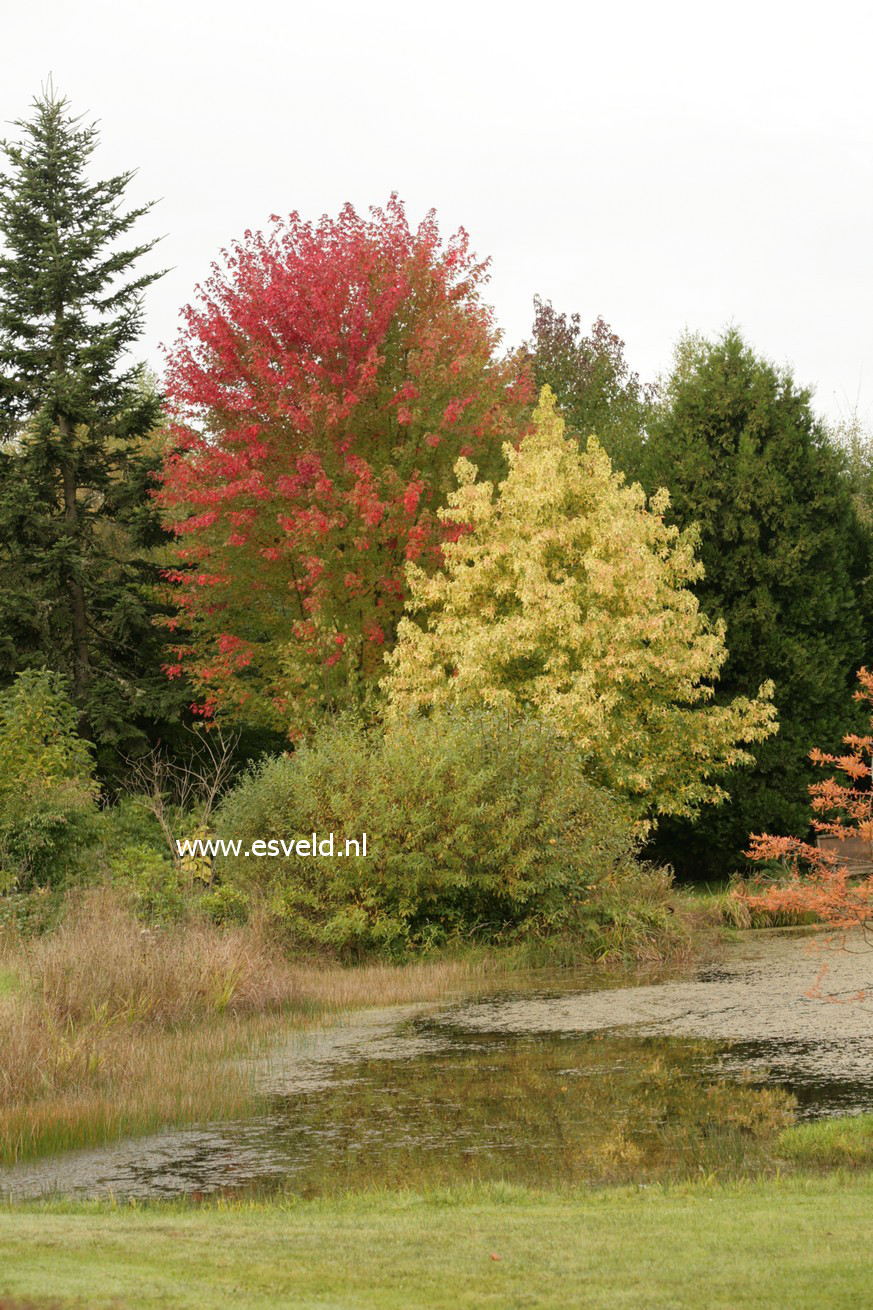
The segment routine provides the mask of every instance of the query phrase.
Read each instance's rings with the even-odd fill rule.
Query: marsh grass
[[[145,928],[122,890],[100,886],[76,892],[51,930],[33,937],[6,930],[0,939],[0,1165],[76,1146],[90,1146],[172,1125],[247,1115],[258,1105],[249,1056],[266,1051],[288,1031],[330,1021],[362,1007],[440,1000],[482,986],[495,986],[513,970],[598,962],[608,968],[628,968],[629,961],[661,963],[668,948],[675,960],[690,955],[694,933],[687,914],[668,915],[661,893],[626,915],[620,903],[602,906],[587,935],[505,943],[499,949],[457,944],[455,951],[400,964],[373,962],[349,967],[323,960],[289,961],[267,920],[221,927],[192,913],[181,923]]]
[[[230,1024],[205,1024],[193,1030],[99,1033],[93,1027],[31,1040],[31,1049],[39,1060],[40,1085],[33,1089],[33,1096],[0,1106],[0,1160],[4,1164],[76,1147],[94,1146],[124,1136],[159,1130],[163,1125],[244,1114],[253,1105],[253,1088],[233,1057],[249,1050],[257,1034],[237,1020]]]
[[[220,929],[208,923],[191,922],[161,931],[144,931],[116,891],[97,889],[81,894],[58,929],[43,938],[7,945],[2,976],[21,980],[0,996],[0,1164],[72,1147],[88,1146],[170,1125],[241,1115],[253,1110],[257,1094],[243,1057],[265,1050],[285,1032],[367,1005],[440,999],[469,985],[489,967],[483,959],[445,960],[400,966],[375,964],[353,969],[317,964],[291,965],[258,927]]]
[[[779,1136],[778,1147],[781,1153],[799,1167],[820,1167],[827,1168],[856,1167],[873,1168],[873,1114],[867,1113],[856,1116],[825,1119],[790,1127]]]
[[[815,925],[817,921],[815,914],[808,912],[767,911],[750,907],[747,901],[736,893],[743,884],[742,878],[734,878],[727,882],[712,884],[701,884],[682,887],[678,894],[679,901],[687,912],[693,916],[700,913],[716,926],[739,930],[805,926]]]

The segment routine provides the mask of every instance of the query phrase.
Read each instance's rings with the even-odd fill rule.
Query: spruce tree
[[[68,675],[85,730],[104,745],[127,751],[148,725],[174,713],[179,698],[162,673],[163,641],[153,624],[157,571],[147,552],[160,533],[150,505],[150,476],[159,459],[152,435],[160,418],[160,399],[153,384],[128,353],[141,333],[143,292],[161,274],[135,271],[156,242],[132,243],[128,234],[152,206],[123,209],[131,172],[93,181],[90,164],[99,139],[96,126],[83,124],[51,86],[34,100],[31,120],[18,122],[19,140],[2,142],[6,168],[0,178],[0,678],[7,683],[18,670],[45,665]]]
[[[721,875],[743,866],[750,833],[806,834],[809,820],[808,784],[816,779],[807,754],[814,746],[833,750],[854,721],[852,693],[855,672],[865,657],[864,585],[867,572],[867,536],[858,520],[843,457],[812,412],[809,392],[798,387],[790,374],[759,358],[733,329],[712,342],[690,337],[679,345],[675,370],[645,445],[643,476],[648,491],[666,485],[672,497],[671,516],[680,527],[699,524],[704,577],[694,589],[711,619],[725,619],[729,657],[721,673],[716,695],[729,698],[754,691],[764,679],[773,679],[780,726],[779,734],[755,748],[756,768],[734,772],[724,780],[732,801],[691,823],[664,823],[657,838],[657,854],[673,861],[679,871],[698,877]]]

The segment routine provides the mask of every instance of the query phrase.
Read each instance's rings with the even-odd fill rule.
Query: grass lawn
[[[461,1310],[465,1307],[642,1310],[694,1308],[818,1310],[871,1304],[870,1216],[873,1205],[873,1174],[835,1174],[739,1184],[538,1194],[499,1186],[425,1194],[380,1193],[323,1201],[127,1208],[58,1204],[0,1209],[0,1305],[57,1303],[90,1307],[208,1307],[361,1310]]]

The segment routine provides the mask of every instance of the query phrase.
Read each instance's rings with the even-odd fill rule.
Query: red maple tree
[[[873,858],[873,736],[850,733],[843,738],[845,752],[838,755],[815,750],[809,754],[815,765],[834,770],[836,774],[810,787],[814,832],[837,839],[832,845],[823,847],[795,837],[752,835],[748,857],[759,862],[779,862],[785,874],[769,886],[760,881],[738,892],[752,909],[791,914],[813,913],[820,920],[842,930],[859,926],[867,929],[873,910],[873,859],[860,867],[842,858],[839,843],[850,838],[862,840]],[[873,708],[873,674],[861,668],[855,699]]]
[[[474,257],[463,229],[443,243],[433,212],[414,230],[397,195],[366,219],[347,204],[337,219],[272,218],[269,235],[249,232],[227,252],[185,314],[185,330],[169,358],[167,384],[174,422],[159,497],[175,539],[175,565],[167,574],[175,593],[178,662],[168,672],[187,671],[204,695],[202,711],[244,710],[247,720],[294,728],[319,709],[350,704],[375,683],[404,605],[406,560],[438,565],[441,541],[464,527],[443,524],[435,513],[454,483],[452,468],[460,455],[470,455],[486,473],[498,469],[504,440],[519,441],[530,412],[532,385],[519,358],[497,359],[499,334],[481,294],[488,263]]]

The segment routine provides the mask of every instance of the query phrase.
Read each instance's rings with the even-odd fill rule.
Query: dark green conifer
[[[867,535],[858,520],[843,455],[830,440],[811,408],[809,392],[798,387],[789,373],[758,357],[733,329],[714,342],[691,337],[680,345],[675,370],[644,447],[643,480],[648,491],[662,485],[670,489],[673,519],[680,525],[699,524],[705,577],[695,588],[705,612],[726,622],[729,656],[716,691],[725,699],[754,692],[765,679],[774,679],[780,733],[755,749],[757,768],[739,771],[725,782],[733,800],[692,824],[664,824],[658,838],[658,852],[686,872],[704,877],[741,868],[750,833],[803,834],[809,823],[808,783],[814,779],[807,753],[814,747],[833,750],[854,721],[852,693],[855,671],[865,658],[864,584],[868,570]]]
[[[155,241],[131,242],[130,231],[152,207],[123,208],[131,172],[95,181],[90,170],[98,139],[97,128],[71,116],[67,102],[50,87],[34,101],[32,118],[17,123],[18,139],[1,143],[6,166],[0,177],[0,683],[24,668],[44,665],[68,675],[87,732],[107,746],[128,751],[148,726],[176,712],[179,695],[162,674],[163,638],[153,624],[157,568],[148,551],[160,534],[149,502],[150,476],[158,455],[153,435],[160,418],[160,400],[154,384],[129,354],[141,333],[143,292],[161,273],[138,271]]]

